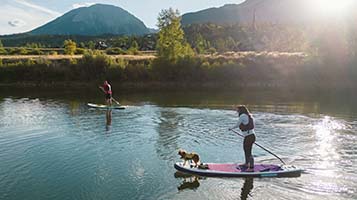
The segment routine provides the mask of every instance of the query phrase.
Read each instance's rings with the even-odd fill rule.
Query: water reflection
[[[251,178],[245,178],[245,180],[243,186],[241,190],[241,200],[245,200],[248,199],[249,196],[251,196],[250,193],[252,190],[254,186],[253,185],[253,180],[255,179]]]
[[[33,99],[27,98],[14,99],[10,98],[5,98],[0,107],[0,113],[2,118],[0,121],[0,125],[11,126],[18,125],[16,126],[22,125],[30,127],[44,127],[47,121],[57,121],[61,120],[57,117],[60,115],[61,111],[57,109],[50,109],[49,107],[59,108],[62,106],[56,103],[49,100],[45,100],[41,101],[41,100],[37,98]]]
[[[334,162],[331,161],[335,160],[339,160],[339,155],[337,152],[336,147],[337,147],[335,142],[336,140],[336,136],[338,135],[338,131],[344,129],[344,125],[335,120],[334,120],[330,117],[325,116],[323,120],[314,126],[316,140],[316,149],[315,149],[317,153],[321,159],[317,162],[317,165],[321,168],[329,169],[327,168],[333,169],[336,167]],[[334,174],[329,174],[332,175]]]
[[[206,160],[212,162],[226,162],[241,159],[235,154],[227,153],[238,147],[235,136],[221,130],[234,120],[227,119],[227,111],[219,109],[199,109],[195,108],[196,99],[186,94],[171,106],[193,105],[193,108],[162,107],[156,102],[170,104],[170,101],[153,101],[153,107],[142,100],[146,95],[135,96],[132,100],[144,104],[121,113],[115,112],[113,122],[110,110],[83,109],[82,105],[91,98],[84,95],[72,95],[50,99],[45,95],[40,99],[35,92],[31,98],[11,98],[3,98],[0,102],[0,186],[1,190],[0,199],[39,199],[47,197],[54,199],[143,199],[150,196],[154,199],[282,199],[357,199],[356,175],[357,157],[357,107],[353,104],[343,103],[335,105],[308,101],[303,103],[269,102],[265,103],[266,98],[261,98],[262,104],[252,108],[259,111],[258,117],[260,125],[259,133],[261,143],[277,147],[275,153],[288,156],[292,164],[305,168],[308,173],[294,179],[230,179],[190,177],[182,178],[178,176],[173,177],[174,171],[172,163],[178,160],[177,148],[194,149]],[[222,105],[227,108],[238,100],[234,97],[221,100],[225,97],[217,94],[205,97],[206,101],[198,106]],[[120,128],[108,137],[102,137],[105,128],[117,129],[116,118],[120,119]],[[265,160],[267,153],[257,149],[256,153],[260,160],[273,162],[277,160]],[[320,114],[329,114],[335,117],[325,117]],[[10,96],[0,92],[0,96]],[[78,96],[83,100],[72,99]],[[340,113],[348,115],[339,117]],[[309,106],[316,105],[314,109]]]
[[[107,109],[106,114],[106,131],[110,131],[111,130],[112,120],[112,109]]]
[[[191,176],[188,181],[185,178],[183,182],[179,187],[178,185],[178,190],[182,190],[189,189],[193,190],[199,187],[200,185],[199,180],[198,182],[198,177],[193,177],[193,181]]]
[[[340,192],[345,189],[341,181],[342,179],[337,178],[342,175],[339,171],[341,157],[340,159],[338,140],[341,136],[341,131],[347,127],[343,123],[328,116],[326,116],[313,126],[314,132],[315,141],[315,145],[314,153],[311,155],[315,162],[313,165],[312,172],[320,178],[312,180],[309,187],[318,192],[331,193]]]
[[[191,175],[183,173],[177,171],[174,175],[176,179],[177,178],[180,178],[184,180],[182,182],[177,188],[179,191],[188,189],[190,190],[194,190],[198,188],[200,186],[199,179],[203,179],[202,177],[196,176]]]
[[[177,171],[176,171],[174,175],[175,178],[178,179],[182,179],[182,181],[178,187],[176,188],[180,191],[187,190],[196,190],[201,186],[200,181],[208,179],[206,177],[202,177],[188,174]],[[243,178],[244,182],[242,187],[241,190],[240,198],[241,200],[245,200],[252,196],[250,194],[254,187],[254,178]]]
[[[179,148],[177,141],[180,136],[180,132],[179,134],[178,129],[180,123],[183,119],[183,117],[173,109],[167,108],[169,109],[160,109],[160,113],[158,126],[157,128],[158,136],[156,148],[157,154],[165,160],[169,160],[169,156],[173,156],[172,152],[177,152]]]
[[[70,114],[73,116],[75,116],[80,114],[80,108],[79,110],[80,106],[80,102],[76,101],[71,101],[69,102],[69,106]]]

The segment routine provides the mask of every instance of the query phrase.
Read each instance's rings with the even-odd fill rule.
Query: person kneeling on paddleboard
[[[237,125],[228,130],[232,130],[239,127],[244,137],[244,143],[243,141],[244,146],[245,158],[245,164],[239,166],[242,167],[247,167],[247,171],[254,171],[254,159],[252,153],[252,147],[256,139],[255,137],[254,124],[254,120],[248,109],[244,106],[242,105],[237,107],[237,110],[239,117]]]
[[[112,94],[111,85],[107,82],[109,81],[105,80],[103,86],[99,86],[100,90],[101,88],[105,94],[105,101],[108,106],[111,106],[112,104]]]

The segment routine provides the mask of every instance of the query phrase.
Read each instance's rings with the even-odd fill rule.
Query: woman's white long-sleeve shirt
[[[241,124],[246,125],[248,125],[249,121],[249,117],[248,115],[243,113],[243,114],[240,115],[237,123],[234,127],[231,128],[234,129],[239,128],[239,127]],[[255,133],[254,129],[247,131],[241,131],[244,137],[252,134],[256,134]],[[253,118],[253,122],[254,124],[254,120]]]

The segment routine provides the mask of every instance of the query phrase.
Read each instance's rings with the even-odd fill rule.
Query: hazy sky
[[[199,10],[211,7],[219,7],[231,3],[240,3],[245,0],[0,0],[0,11],[1,15],[0,22],[0,35],[23,32],[31,30],[52,20],[70,10],[74,8],[91,5],[97,3],[112,4],[124,8],[144,22],[148,27],[153,28],[155,27],[157,16],[161,9],[172,7],[172,8],[179,9],[181,13],[185,13]]]

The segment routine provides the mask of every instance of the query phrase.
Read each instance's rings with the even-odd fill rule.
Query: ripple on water
[[[113,111],[110,131],[106,131],[106,110],[90,110],[84,105],[75,107],[76,111],[72,112],[66,102],[59,102],[52,100],[30,99],[16,99],[8,98],[0,103],[0,187],[2,191],[0,199],[23,199],[31,197],[33,199],[122,199],[126,198],[139,199],[235,199],[239,198],[262,199],[356,199],[357,143],[356,127],[357,122],[350,118],[347,120],[328,116],[316,115],[312,117],[296,114],[282,114],[263,112],[255,112],[257,142],[282,157],[286,162],[305,168],[306,172],[300,178],[284,179],[235,179],[199,178],[176,175],[172,164],[179,160],[177,149],[182,148],[199,153],[203,162],[243,162],[242,139],[227,130],[237,122],[236,112],[228,110],[200,108],[164,107],[149,105],[132,106],[123,111]],[[253,151],[256,162],[271,163],[280,163],[268,153],[255,146]]]

